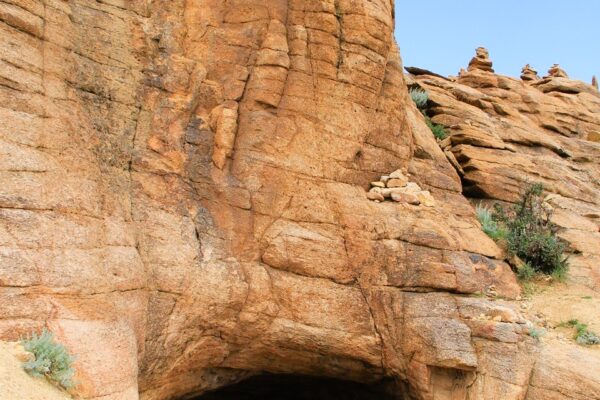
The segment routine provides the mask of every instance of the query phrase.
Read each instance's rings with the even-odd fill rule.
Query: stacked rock
[[[548,71],[548,75],[546,78],[550,77],[561,78],[568,78],[568,76],[566,72],[561,68],[560,68],[559,64],[554,64]]]
[[[528,64],[527,64],[522,68],[521,75],[521,79],[524,81],[536,81],[540,79],[539,75],[538,77],[538,72],[534,69]]]
[[[487,49],[483,47],[476,48],[476,55],[470,62],[468,67],[468,71],[479,70],[494,73],[494,69],[492,68],[493,64],[489,57],[489,53]]]
[[[367,199],[377,202],[382,202],[386,200],[413,205],[422,205],[428,207],[435,207],[436,203],[430,192],[422,190],[418,184],[414,182],[410,182],[408,178],[402,170],[397,170],[392,173],[381,177],[380,181],[371,182],[371,188],[367,195]]]
[[[592,79],[592,86],[598,90],[599,88],[598,82],[596,76],[593,76]]]

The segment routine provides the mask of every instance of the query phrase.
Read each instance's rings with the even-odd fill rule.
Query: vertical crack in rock
[[[483,56],[455,80],[425,74],[405,76],[393,35],[393,3],[389,0],[278,0],[111,2],[71,1],[0,2],[0,288],[0,338],[11,340],[46,326],[76,355],[82,399],[156,400],[192,397],[262,372],[335,378],[371,383],[387,376],[409,386],[414,399],[492,398],[500,393],[508,400],[549,393],[563,393],[563,398],[594,397],[600,390],[590,372],[599,368],[597,358],[567,346],[538,356],[520,313],[496,302],[468,296],[491,288],[509,300],[521,290],[499,247],[482,232],[466,194],[513,202],[528,176],[544,180],[561,236],[572,245],[574,277],[597,289],[599,190],[597,165],[598,93],[592,86],[570,80],[559,69],[546,78],[524,82],[482,71],[492,66]],[[430,206],[367,200],[369,184],[400,168],[420,191],[430,191]],[[430,94],[433,121],[450,127],[451,138],[438,144],[407,95],[407,83],[424,87]],[[578,382],[578,393],[570,396],[569,382]],[[569,360],[573,353],[586,368]]]

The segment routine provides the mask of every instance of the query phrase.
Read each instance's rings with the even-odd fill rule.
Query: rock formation
[[[598,146],[585,138],[598,124],[598,99],[586,92],[544,94],[540,89],[491,74],[491,63],[483,52],[457,83],[424,75],[418,81],[431,92],[440,122],[453,127],[451,150],[466,174],[460,177],[410,101],[393,33],[393,3],[386,0],[330,1],[231,1],[34,1],[0,4],[0,135],[2,154],[0,165],[0,338],[12,340],[46,325],[76,356],[80,398],[110,400],[188,398],[263,372],[321,376],[368,383],[387,378],[395,382],[397,393],[413,399],[589,399],[599,396],[598,359],[568,346],[547,351],[528,335],[530,325],[511,304],[488,300],[484,296],[514,298],[521,292],[500,248],[481,231],[472,206],[462,193],[512,201],[528,176],[541,177],[555,195],[556,217],[582,224],[565,227],[564,235],[577,249],[575,276],[587,279],[595,274],[598,203]],[[370,181],[397,169],[408,171],[412,182],[431,193],[438,207],[421,207],[366,199]],[[578,113],[548,112],[566,104],[577,106]]]
[[[456,168],[463,181],[463,193],[472,198],[514,202],[518,199],[521,188],[528,182],[538,181],[543,183],[550,194],[547,201],[554,207],[553,216],[555,223],[561,227],[560,236],[569,243],[573,253],[570,258],[572,282],[596,290],[600,289],[600,271],[597,267],[600,259],[600,182],[596,177],[600,175],[600,148],[598,144],[600,128],[600,95],[590,85],[563,77],[548,78],[529,86],[518,80],[503,76],[487,76],[473,72],[463,75],[456,83],[424,75],[410,77],[429,93],[430,101],[437,105],[429,111],[436,122],[450,127],[451,135],[441,146],[454,155],[461,168]]]
[[[476,56],[472,58],[468,66],[468,71],[479,70],[493,73],[494,69],[492,68],[493,64],[489,57],[489,53],[487,49],[483,47],[476,48]]]
[[[592,79],[592,86],[597,89],[599,89],[598,81],[597,80],[596,76],[593,76]]]
[[[528,64],[527,64],[522,68],[521,75],[521,79],[524,81],[536,81],[540,79],[539,75],[538,77],[538,72],[534,69]]]
[[[512,78],[473,71],[463,73],[456,82],[425,75],[410,76],[411,85],[418,85],[428,92],[431,104],[436,105],[428,110],[434,122],[445,125],[450,129],[451,135],[439,145],[453,155],[457,163],[455,167],[463,182],[463,194],[478,201],[515,202],[521,190],[529,182],[543,182],[549,194],[547,200],[553,210],[553,221],[560,227],[559,236],[570,245],[570,275],[568,285],[571,293],[590,292],[596,299],[600,284],[600,183],[597,178],[600,174],[600,96],[591,85],[569,79],[560,68],[552,68],[550,77],[534,82],[531,86]],[[565,383],[570,379],[580,382],[579,378],[566,378],[561,371],[555,378],[554,389],[531,388],[526,398],[594,398],[600,395],[597,388],[584,395]],[[598,365],[599,359],[597,352],[589,352],[572,364]],[[552,307],[564,311],[557,316],[556,324],[568,316],[562,303],[566,297],[556,297]],[[569,361],[564,349],[547,348],[541,353]],[[589,321],[600,321],[600,311],[596,308],[587,311],[584,317]],[[534,372],[534,377],[547,376],[548,372]],[[586,306],[572,304],[573,309]],[[589,390],[588,382],[582,386]]]

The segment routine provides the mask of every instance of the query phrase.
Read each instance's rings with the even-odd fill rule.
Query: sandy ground
[[[66,400],[71,399],[71,397],[53,386],[46,380],[32,377],[25,372],[22,367],[22,361],[17,357],[23,357],[24,353],[22,349],[15,343],[9,343],[0,341],[0,400]]]
[[[572,282],[564,283],[550,282],[539,279],[525,284],[524,296],[522,300],[514,303],[536,326],[545,330],[540,341],[545,342],[558,341],[578,345],[575,341],[575,329],[567,327],[561,327],[560,324],[575,319],[587,325],[589,330],[600,335],[600,293],[582,285]],[[600,345],[584,346],[589,350],[600,353]]]

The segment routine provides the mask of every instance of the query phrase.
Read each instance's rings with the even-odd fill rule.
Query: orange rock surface
[[[493,292],[508,299],[521,292],[500,248],[482,232],[466,193],[513,201],[527,176],[540,177],[557,196],[553,201],[568,222],[573,214],[586,221],[585,229],[565,229],[565,234],[580,250],[582,279],[597,273],[589,262],[599,247],[577,237],[596,238],[598,193],[598,144],[592,141],[597,133],[599,97],[589,86],[558,77],[528,85],[478,70],[467,72],[456,83],[425,76],[417,78],[439,110],[434,120],[452,127],[451,152],[464,171],[463,181],[411,102],[393,34],[393,3],[386,0],[163,1],[11,0],[0,4],[0,338],[11,340],[46,325],[77,357],[77,395],[87,400],[173,399],[205,392],[262,371],[335,377],[369,383],[391,376],[415,399],[540,399],[588,399],[600,396],[596,362],[580,349],[546,353],[527,334],[527,322],[511,307],[469,295]],[[435,199],[435,207],[368,200],[370,182],[398,168]],[[568,353],[584,358],[592,368],[570,367]],[[558,112],[572,105],[577,112]]]

